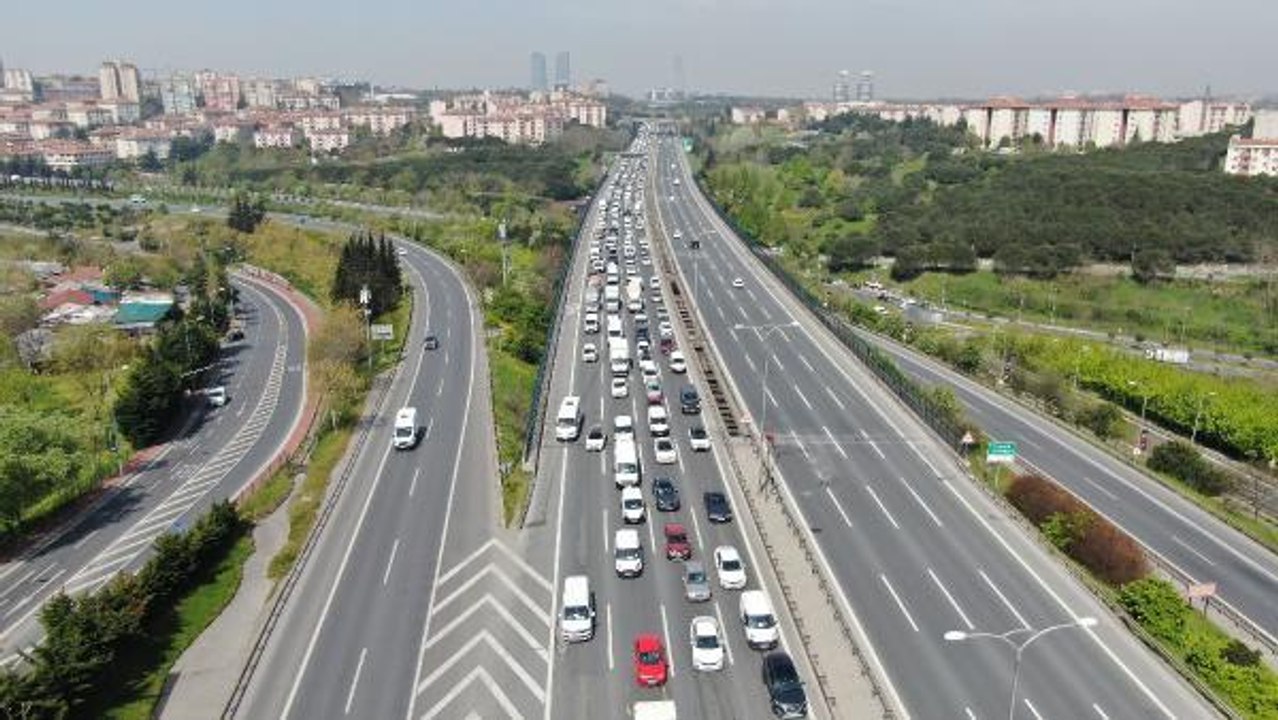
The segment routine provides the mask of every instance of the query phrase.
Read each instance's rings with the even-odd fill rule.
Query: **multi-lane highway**
[[[494,498],[495,458],[482,340],[482,317],[457,268],[410,242],[399,244],[415,303],[404,356],[349,472],[349,480],[253,673],[234,715],[247,718],[402,717],[462,717],[454,703],[484,714],[496,708],[451,692],[468,688],[473,667],[462,665],[453,676],[449,664],[467,656],[466,642],[483,637],[491,619],[487,595],[467,596],[467,589],[484,586],[489,556],[504,554],[492,542],[499,511]],[[416,448],[395,451],[391,444],[393,419],[398,408],[415,406],[421,437]],[[437,336],[439,347],[428,350],[423,342],[427,333]]]
[[[70,525],[0,570],[0,651],[6,658],[39,640],[38,610],[50,595],[60,590],[72,593],[95,590],[121,571],[136,569],[146,558],[155,538],[192,521],[217,500],[228,498],[259,475],[271,462],[303,418],[306,327],[300,309],[270,285],[245,278],[233,280],[241,295],[237,309],[243,316],[245,337],[224,347],[218,367],[219,381],[226,386],[230,402],[220,408],[197,408],[188,432],[170,442],[153,460],[106,493],[98,504]]]
[[[884,669],[890,693],[913,718],[1007,716],[1013,666],[1010,648],[991,640],[945,641],[946,631],[1001,633],[1018,628],[1040,629],[1095,616],[1096,627],[1068,627],[1041,637],[1024,656],[1014,712],[1017,718],[1204,718],[1215,714],[1174,675],[1125,632],[1097,601],[958,472],[946,450],[783,289],[716,216],[696,190],[677,140],[666,138],[655,155],[653,192],[666,233],[682,232],[673,252],[707,333],[751,418],[757,424],[767,403],[766,433],[773,435],[781,488],[797,505],[841,591],[846,609],[860,621],[867,648]],[[690,250],[687,240],[700,239],[701,250]]]
[[[1208,513],[1093,444],[1023,406],[939,364],[897,344],[867,333],[866,337],[890,354],[904,371],[929,384],[943,384],[953,388],[971,418],[994,438],[1017,442],[1020,458],[1055,479],[1181,571],[1187,578],[1197,583],[1216,582],[1218,601],[1226,602],[1254,623],[1256,632],[1266,634],[1272,647],[1278,647],[1278,557]]]
[[[705,392],[694,367],[691,374],[672,372],[668,356],[659,350],[658,308],[665,305],[666,290],[659,280],[656,295],[650,278],[662,275],[644,247],[647,233],[637,227],[645,203],[640,184],[647,181],[641,162],[633,159],[625,163],[634,196],[623,206],[634,214],[627,232],[617,231],[616,245],[628,244],[624,237],[633,233],[633,273],[622,276],[642,278],[645,315],[651,326],[652,356],[659,369],[658,379],[671,420],[669,434],[677,447],[675,463],[658,465],[646,414],[649,403],[636,360],[626,376],[626,396],[612,395],[605,308],[599,308],[599,331],[589,333],[585,327],[587,278],[592,272],[586,245],[593,240],[598,248],[606,229],[601,218],[621,224],[621,212],[609,213],[610,195],[601,195],[584,223],[560,319],[561,333],[548,402],[540,481],[551,486],[548,531],[532,541],[544,545],[536,556],[550,558],[557,587],[567,576],[588,576],[597,605],[597,629],[592,640],[576,643],[556,642],[553,676],[545,712],[547,718],[624,717],[633,701],[675,699],[680,718],[769,718],[769,701],[760,680],[761,652],[747,647],[737,614],[740,592],[720,589],[712,556],[715,546],[734,545],[745,560],[749,588],[762,588],[780,598],[766,569],[742,501],[724,472],[719,438],[711,437],[712,450],[695,452],[690,448],[689,427],[703,423],[703,416],[680,413],[680,387],[695,382]],[[634,419],[646,520],[629,526],[623,522],[619,491],[614,484],[614,417],[627,414]],[[694,560],[706,566],[713,594],[709,602],[689,602],[684,595],[683,564],[665,558],[663,531],[666,523],[679,523],[687,530]],[[641,688],[637,686],[631,650],[636,636],[649,632],[661,638],[670,662],[670,679],[660,688]],[[717,671],[693,670],[689,637],[690,622],[699,615],[717,619],[726,648],[724,669]],[[643,574],[634,578],[619,578],[614,563],[614,533],[625,526],[638,530],[645,553]],[[573,442],[556,442],[553,419],[562,397],[579,396],[584,420],[583,437]],[[728,524],[710,523],[701,498],[705,491],[728,492],[736,517]],[[672,478],[681,498],[678,511],[658,511],[652,493],[654,478]],[[635,358],[636,314],[623,310],[614,314]],[[608,437],[603,452],[586,451],[584,435],[592,426],[601,426]],[[797,637],[789,617],[781,616],[782,649],[790,649],[789,639]],[[617,189],[613,207],[623,208],[619,170],[614,170],[608,187]],[[598,361],[583,360],[583,349],[588,342],[598,348]]]

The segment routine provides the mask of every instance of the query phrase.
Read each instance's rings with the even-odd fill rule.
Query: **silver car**
[[[711,600],[711,588],[705,568],[700,561],[691,560],[684,563],[683,583],[686,599],[691,602],[704,602]]]

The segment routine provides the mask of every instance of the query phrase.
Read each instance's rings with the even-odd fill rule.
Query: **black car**
[[[792,661],[787,653],[779,651],[765,655],[762,665],[762,680],[769,695],[773,715],[782,718],[802,718],[807,716],[807,704],[805,690]]]
[[[434,335],[427,335],[424,340],[424,348],[427,350],[436,350],[439,346],[438,338]]]
[[[700,411],[700,401],[698,392],[693,385],[684,385],[680,391],[680,405],[682,414],[698,414]]]
[[[677,488],[669,477],[658,477],[653,482],[651,488],[655,506],[660,511],[670,512],[679,510],[681,505],[680,498]]]
[[[703,498],[707,516],[710,521],[716,523],[726,523],[732,521],[732,512],[726,496],[721,492],[714,491],[704,493]]]

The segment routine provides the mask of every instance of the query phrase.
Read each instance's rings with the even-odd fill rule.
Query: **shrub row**
[[[1278,720],[1278,674],[1260,661],[1260,654],[1238,641],[1230,638],[1191,608],[1172,585],[1162,579],[1148,578],[1125,584],[1119,594],[1120,603],[1147,631],[1163,643],[1213,690],[1219,693],[1243,716],[1252,720]]]
[[[1005,493],[1008,500],[1028,519],[1041,529],[1053,544],[1105,582],[1117,586],[1145,577],[1149,570],[1143,551],[1133,539],[1056,484],[1039,476],[1023,474],[1013,479]]]
[[[1231,485],[1231,480],[1224,472],[1206,461],[1192,445],[1183,441],[1178,440],[1160,444],[1153,448],[1146,463],[1150,469],[1167,474],[1184,482],[1203,494],[1210,496],[1217,496],[1229,490]]]
[[[73,597],[62,593],[50,598],[39,615],[46,635],[44,641],[29,655],[30,666],[23,671],[8,670],[0,676],[0,715],[35,719],[72,717],[82,714],[86,703],[118,691],[124,684],[117,661],[130,647],[147,640],[164,614],[171,611],[176,599],[208,568],[214,565],[247,527],[229,501],[218,503],[185,533],[167,533],[155,541],[155,555],[135,574],[122,574],[94,593]]]

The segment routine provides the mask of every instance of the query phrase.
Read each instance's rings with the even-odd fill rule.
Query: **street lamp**
[[[1127,384],[1131,387],[1141,387],[1142,405],[1141,403],[1140,420],[1142,429],[1145,429],[1146,410],[1149,397],[1149,393],[1135,380],[1129,380]]]
[[[368,285],[366,284],[361,286],[359,294],[359,302],[366,320],[366,331],[369,344],[368,362],[370,373],[373,366],[373,361],[371,349],[372,340],[371,325],[371,291]]]
[[[1051,626],[1037,630],[1027,627],[1014,629],[1004,633],[968,632],[957,630],[945,632],[943,638],[949,642],[956,642],[975,639],[992,639],[1001,641],[1014,649],[1014,668],[1008,714],[1009,720],[1013,720],[1015,712],[1015,704],[1018,688],[1020,670],[1023,652],[1036,640],[1054,631],[1075,628],[1091,628],[1099,623],[1095,617],[1082,617],[1069,622]],[[1029,633],[1029,637],[1019,643],[1013,639],[1014,635]]]
[[[1207,398],[1214,397],[1217,393],[1213,391],[1200,396],[1197,410],[1193,424],[1191,435],[1191,443],[1196,443],[1196,438],[1201,418],[1205,408]]]
[[[765,358],[761,399],[761,412],[758,430],[761,439],[766,442],[766,425],[769,370],[773,355],[769,351]],[[771,333],[800,325],[796,320],[788,323],[755,326],[740,324],[732,326],[735,331],[749,330],[762,333],[761,340],[766,346],[766,342]]]

